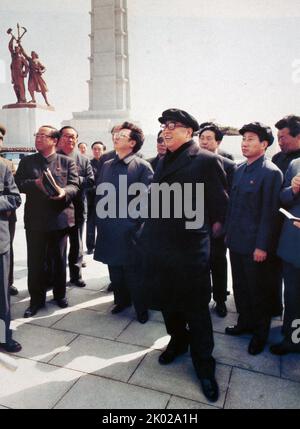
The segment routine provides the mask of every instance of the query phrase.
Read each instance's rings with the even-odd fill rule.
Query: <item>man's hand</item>
[[[293,193],[296,194],[300,192],[300,175],[295,175],[297,176],[294,176],[291,182],[292,190]]]
[[[300,229],[300,222],[299,221],[295,221],[293,222],[294,226],[295,226]]]
[[[61,199],[65,198],[66,194],[65,190],[63,188],[57,187],[58,191],[59,191],[59,195],[58,196],[50,197],[51,200],[63,200]]]
[[[256,262],[264,262],[266,260],[267,256],[267,252],[263,251],[264,250],[258,249],[256,248],[253,254],[253,260]]]

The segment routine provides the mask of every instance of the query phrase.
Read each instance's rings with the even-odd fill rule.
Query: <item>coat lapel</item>
[[[191,157],[199,152],[199,146],[194,142],[188,149],[183,151],[174,162],[171,163],[164,167],[164,158],[161,159],[158,164],[154,177],[153,181],[160,182],[164,179],[185,166],[191,162]]]

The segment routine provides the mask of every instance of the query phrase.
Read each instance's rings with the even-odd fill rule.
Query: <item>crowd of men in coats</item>
[[[112,128],[113,151],[107,152],[103,142],[94,142],[92,146],[93,157],[90,161],[86,154],[87,144],[78,142],[78,133],[72,126],[66,126],[59,130],[49,125],[40,126],[35,136],[36,153],[22,159],[16,172],[3,157],[0,163],[0,329],[0,351],[19,352],[22,346],[11,335],[9,295],[19,293],[13,286],[12,245],[16,210],[21,203],[20,192],[26,194],[24,217],[27,245],[29,306],[23,317],[32,317],[45,306],[47,289],[52,288],[54,302],[63,309],[69,305],[66,296],[66,261],[67,239],[70,245],[68,258],[71,284],[80,287],[87,286],[82,277],[84,221],[87,217],[86,240],[87,252],[108,266],[115,304],[111,312],[116,315],[133,303],[138,321],[143,325],[148,319],[148,308],[162,312],[167,331],[171,338],[167,347],[159,357],[159,364],[167,365],[190,348],[193,365],[204,394],[211,402],[218,400],[219,391],[215,375],[215,361],[212,355],[214,344],[209,305],[212,290],[216,313],[221,317],[227,316],[227,248],[230,253],[234,297],[238,315],[237,325],[226,327],[225,333],[231,335],[252,334],[247,351],[254,356],[263,351],[267,341],[272,317],[282,315],[282,279],[284,279],[284,294],[283,341],[270,346],[271,353],[279,355],[300,351],[300,342],[293,334],[300,321],[300,223],[284,217],[278,211],[282,206],[295,217],[300,217],[300,116],[288,115],[276,123],[280,151],[270,161],[266,156],[266,150],[275,141],[271,128],[259,122],[246,123],[239,131],[242,137],[241,149],[246,161],[237,165],[231,156],[219,148],[224,134],[212,121],[200,124],[191,114],[179,109],[168,109],[158,118],[162,128],[157,137],[157,156],[146,161],[140,153],[144,140],[143,130],[127,121]],[[192,220],[185,211],[180,218],[175,213],[174,195],[170,193],[169,217],[164,216],[160,208],[156,216],[130,216],[128,208],[136,196],[128,195],[126,214],[121,216],[124,188],[119,177],[126,177],[126,192],[131,185],[143,184],[148,193],[148,209],[151,213],[153,185],[192,185],[189,197],[194,208],[199,197],[197,184],[204,184],[204,219],[201,226],[187,229],[187,222]],[[102,184],[112,185],[116,198],[115,216],[107,216],[108,194],[100,190]],[[56,184],[55,194],[50,194],[44,179],[44,171],[50,171]],[[0,143],[4,137],[6,129],[0,125]]]

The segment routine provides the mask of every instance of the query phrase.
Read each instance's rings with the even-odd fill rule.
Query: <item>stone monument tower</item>
[[[63,126],[68,125],[74,126],[79,132],[81,140],[91,141],[102,139],[106,142],[110,142],[110,130],[114,124],[122,122],[129,119],[130,111],[129,61],[128,52],[127,7],[127,0],[91,0],[92,9],[90,13],[91,17],[91,30],[90,41],[91,47],[90,66],[89,95],[89,111],[74,112],[71,120],[63,122]]]

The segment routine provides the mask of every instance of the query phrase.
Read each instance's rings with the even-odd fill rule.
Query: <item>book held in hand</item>
[[[50,197],[54,197],[59,195],[60,194],[58,186],[56,183],[54,177],[48,167],[43,173],[42,182],[45,189],[49,196]]]
[[[279,211],[283,214],[289,219],[293,221],[296,221],[300,222],[300,218],[293,215],[289,212],[286,210],[282,208],[280,208]]]

